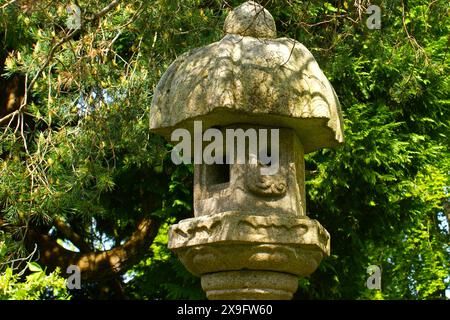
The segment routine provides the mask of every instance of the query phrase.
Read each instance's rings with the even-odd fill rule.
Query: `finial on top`
[[[253,1],[247,1],[236,8],[228,14],[224,24],[224,32],[227,34],[236,34],[244,36],[249,36],[257,38],[276,38],[276,27],[274,19],[268,10],[259,4]]]

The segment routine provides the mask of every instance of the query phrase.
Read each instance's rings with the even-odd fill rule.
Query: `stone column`
[[[330,236],[320,223],[306,216],[304,164],[304,154],[325,147],[334,147],[343,142],[339,102],[333,89],[309,51],[294,39],[276,38],[275,22],[269,12],[255,2],[249,1],[233,10],[225,21],[225,37],[220,41],[180,56],[166,71],[156,89],[151,111],[151,129],[169,138],[175,128],[184,128],[193,133],[193,120],[202,121],[203,128],[215,127],[223,132],[227,129],[279,129],[279,170],[273,175],[261,174],[262,163],[256,163],[204,164],[195,164],[194,191],[194,217],[180,221],[169,229],[169,248],[175,252],[188,270],[200,278],[208,299],[290,299],[297,289],[298,277],[308,276],[315,271],[322,259],[330,254]]]

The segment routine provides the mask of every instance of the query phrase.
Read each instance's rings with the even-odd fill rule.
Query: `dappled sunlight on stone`
[[[297,289],[298,277],[309,275],[315,271],[323,258],[330,255],[330,236],[318,221],[308,218],[306,214],[304,154],[325,147],[337,146],[343,142],[342,123],[339,102],[333,89],[310,52],[300,42],[285,38],[276,39],[275,23],[269,12],[255,2],[249,1],[234,10],[226,19],[224,29],[226,34],[222,40],[184,54],[174,61],[161,79],[156,89],[151,109],[151,130],[170,138],[174,129],[188,129],[187,137],[198,137],[199,123],[203,131],[214,126],[214,135],[220,135],[218,150],[233,161],[225,163],[194,162],[194,217],[180,221],[169,229],[169,248],[175,252],[188,270],[202,279],[202,286],[209,299],[290,299]],[[229,149],[223,138],[230,132],[247,132],[248,145],[245,138]],[[263,145],[269,161],[264,162],[256,156],[256,146],[251,144]],[[245,150],[245,162],[235,161],[240,150]],[[271,133],[271,141],[267,143],[268,136],[258,135],[252,130]],[[203,150],[194,150],[194,157],[204,155]],[[270,161],[270,169],[276,164],[276,172],[268,171]],[[196,144],[205,147],[205,139]]]

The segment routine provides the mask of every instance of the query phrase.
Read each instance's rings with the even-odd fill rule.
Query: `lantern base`
[[[239,271],[234,271],[220,272],[202,275],[201,280],[202,288],[206,292],[208,300],[290,300],[297,289],[298,285],[298,277],[294,275],[286,273],[267,271],[241,270]]]

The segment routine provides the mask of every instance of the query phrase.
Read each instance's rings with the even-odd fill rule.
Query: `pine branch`
[[[57,43],[52,47],[44,63],[39,70],[28,86],[27,91],[31,89],[43,71],[48,65],[53,57],[57,49],[65,43],[73,38],[82,32],[83,28],[78,28],[80,29],[75,29],[63,38]],[[94,14],[91,18],[85,20],[92,22],[104,16],[118,5],[120,1],[119,0],[115,0],[98,12]],[[22,109],[25,103],[20,109]]]

